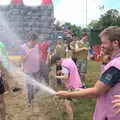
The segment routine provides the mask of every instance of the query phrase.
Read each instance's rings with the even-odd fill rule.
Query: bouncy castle
[[[18,38],[24,41],[26,40],[26,35],[27,35],[29,31],[34,31],[41,35],[46,39],[44,40],[52,40],[53,38],[54,20],[54,13],[53,4],[52,0],[42,0],[42,4],[37,6],[28,6],[24,4],[23,0],[11,0],[11,3],[7,5],[0,5],[0,31],[1,39],[3,40],[10,41],[12,40],[14,44],[14,40]],[[18,37],[15,37],[16,36]]]

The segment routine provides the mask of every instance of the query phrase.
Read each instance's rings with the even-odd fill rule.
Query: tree
[[[102,14],[100,18],[97,22],[97,19],[96,21],[92,21],[88,26],[89,28],[96,29],[101,29],[101,30],[108,27],[109,26],[120,26],[120,15],[119,11],[118,11],[115,9],[112,9],[108,10],[103,16]]]
[[[81,27],[74,24],[73,26],[71,23],[67,22],[68,23],[64,23],[62,26],[62,27],[65,32],[66,29],[70,29],[72,33],[77,35],[79,38],[81,35]]]
[[[93,29],[99,29],[100,27],[100,22],[97,20],[93,20],[88,26],[88,28]]]
[[[76,34],[79,38],[81,35],[81,27],[80,26],[72,25],[71,29],[74,34]]]

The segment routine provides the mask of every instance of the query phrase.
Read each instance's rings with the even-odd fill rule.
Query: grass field
[[[27,116],[31,114],[31,107],[26,104],[26,100],[23,93],[22,92],[18,92],[16,93],[11,93],[7,95],[6,96],[6,101],[7,113],[11,115],[12,116],[12,120],[27,120]],[[57,107],[58,103],[58,101],[54,101],[53,98],[46,97],[46,98],[39,99],[40,105],[40,109],[41,109],[38,115],[41,115],[43,119],[29,119],[32,120],[66,120],[65,117],[63,117],[65,113],[64,114],[64,110],[62,111],[63,108],[61,108]],[[95,106],[95,99],[81,99],[77,101],[76,107],[75,120],[92,120],[92,116]],[[91,62],[91,60],[88,64],[88,71],[86,77],[87,88],[88,87],[94,86],[93,85],[97,79],[99,75],[100,71],[100,64],[96,62]],[[14,59],[12,56],[11,60],[15,63],[17,63],[19,58],[15,57]],[[18,80],[23,79],[18,75],[16,73],[16,76]]]
[[[92,120],[92,115],[94,111],[95,105],[95,101],[97,100],[93,99],[83,99],[79,100],[76,106],[77,106],[77,110],[75,116],[75,120]],[[94,62],[89,62],[88,65],[88,70],[86,78],[86,82],[88,87],[89,87],[93,86],[99,76],[100,70],[100,63]]]

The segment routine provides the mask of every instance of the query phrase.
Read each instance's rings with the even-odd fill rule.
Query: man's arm
[[[75,45],[75,52],[80,52],[84,50],[88,51],[88,47],[84,45],[82,46],[84,47],[79,47],[79,44],[81,44],[80,41],[77,41]]]
[[[79,47],[78,43],[76,43],[75,48],[75,52],[79,52],[85,50],[89,51],[88,50],[88,47],[85,47],[85,46],[81,48]]]
[[[94,86],[93,88],[81,89],[80,91],[68,92],[60,91],[55,94],[57,95],[64,98],[95,98],[100,96],[104,94],[110,87],[110,86],[105,85],[105,84],[98,80]]]
[[[75,51],[79,51],[88,50],[88,47],[82,47],[84,48],[79,48]]]
[[[74,92],[67,92],[61,91],[57,93],[55,94],[64,98],[79,98],[84,97],[88,98],[89,97],[93,98],[94,97],[98,97],[102,95],[108,90],[119,82],[120,78],[120,70],[114,67],[110,67],[112,68],[109,68],[106,72],[102,74],[100,80],[98,80],[94,86],[94,87],[86,89],[81,89],[80,91]]]

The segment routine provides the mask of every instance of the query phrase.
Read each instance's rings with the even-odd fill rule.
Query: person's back
[[[62,62],[62,66],[67,68],[68,69],[70,73],[69,74],[69,79],[67,80],[66,87],[69,89],[76,89],[82,87],[81,79],[80,78],[77,67],[73,60],[71,59],[63,59]]]

